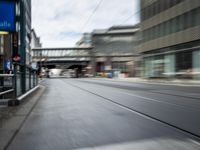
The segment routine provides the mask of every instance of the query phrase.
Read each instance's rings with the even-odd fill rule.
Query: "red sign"
[[[13,61],[17,62],[20,61],[21,57],[20,59],[20,56],[14,56],[13,59]]]

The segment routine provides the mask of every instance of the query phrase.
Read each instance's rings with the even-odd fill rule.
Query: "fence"
[[[2,101],[3,103],[5,100],[9,100],[13,99],[15,100],[20,96],[24,94],[36,86],[37,86],[38,82],[37,74],[36,71],[29,68],[26,68],[26,72],[24,76],[24,74],[21,70],[21,67],[15,67],[15,69],[14,74],[0,74],[0,106]]]
[[[0,100],[6,100],[4,99],[14,98],[15,94],[14,96],[15,90],[15,86],[14,82],[15,84],[15,79],[14,74],[0,74]]]

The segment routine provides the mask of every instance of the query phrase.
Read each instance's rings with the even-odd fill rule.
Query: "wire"
[[[138,10],[138,11],[133,14],[132,14],[125,19],[121,24],[121,25],[125,23],[131,19],[135,16],[138,16],[141,12],[141,10]]]
[[[103,2],[103,0],[100,0],[94,9],[92,13],[88,18],[83,26],[82,25],[81,32],[83,32],[83,30],[84,30],[86,26],[95,14],[98,9]]]

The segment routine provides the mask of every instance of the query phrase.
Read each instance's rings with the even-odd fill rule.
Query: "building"
[[[25,93],[35,86],[36,84],[34,79],[36,79],[35,71],[31,68],[31,57],[32,53],[31,48],[31,28],[32,30],[31,23],[32,19],[31,12],[31,0],[20,0],[16,1],[16,8],[17,16],[16,21],[17,19],[16,26],[16,31],[18,34],[18,52],[20,57],[20,61],[17,61],[15,64],[15,70],[21,74],[17,74],[17,79],[16,86],[17,96]]]
[[[185,78],[189,78],[200,79],[200,14],[200,0],[141,0],[141,27],[142,39],[139,52],[143,54],[143,77],[168,77]]]
[[[35,86],[37,85],[37,80],[36,71],[31,68],[31,10],[31,0],[12,0],[6,1],[2,0],[4,1],[0,1],[0,15],[1,13],[0,20],[0,73],[3,74],[0,79],[0,84],[1,86],[0,91],[4,91],[5,95],[4,93],[0,98],[1,99],[5,98],[12,99],[16,100],[16,98],[24,94]]]
[[[34,29],[32,29],[31,32],[31,49],[36,48],[41,48],[42,46],[42,44],[40,40],[40,37],[38,37]]]
[[[32,54],[31,49],[31,28],[32,30],[31,23],[31,0],[23,0],[24,6],[24,11],[25,17],[24,15],[25,19],[24,21],[25,25],[25,41],[26,57],[26,65],[30,65],[31,63],[31,52]]]
[[[42,44],[40,40],[40,37],[38,37],[34,29],[32,29],[31,32],[31,51],[32,51],[31,56],[31,65],[33,69],[38,69],[38,67],[37,62],[34,62],[32,58],[33,58],[33,51],[32,50],[35,48],[41,48],[42,46]]]
[[[17,93],[22,94],[31,89],[31,47],[31,28],[32,30],[31,23],[31,0],[18,0],[16,3],[16,8],[19,12],[17,20],[16,30],[18,34],[19,38],[19,50],[20,62],[18,62],[16,68],[19,68],[20,73],[21,71],[22,76],[20,76],[20,81],[16,84],[20,84],[21,89],[22,90]]]
[[[91,33],[84,33],[81,39],[77,42],[76,43],[76,47],[90,47],[92,44],[91,37]]]
[[[94,57],[92,68],[94,68],[94,72],[99,73],[112,72],[117,76],[120,74],[126,77],[135,76],[137,75],[137,69],[136,71],[138,53],[137,55],[136,51],[136,47],[138,44],[138,33],[139,29],[138,25],[133,25],[135,26],[114,26],[108,29],[98,30],[94,30],[92,33],[93,58]]]
[[[15,2],[13,1],[0,1],[0,15],[1,13],[0,20],[0,73],[3,74],[9,73],[12,67],[12,40],[12,36],[11,31],[12,33],[15,29],[15,24],[14,20],[15,16]],[[0,80],[4,81],[3,80],[2,77]],[[3,84],[0,85],[3,86]]]

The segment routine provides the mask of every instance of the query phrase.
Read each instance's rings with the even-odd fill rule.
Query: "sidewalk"
[[[18,132],[36,104],[39,99],[44,92],[45,91],[45,87],[44,86],[40,86],[38,89],[28,96],[25,99],[21,105],[14,107],[0,107],[0,150],[6,148]]]
[[[132,82],[137,83],[155,84],[167,85],[171,85],[186,86],[200,86],[200,80],[196,80],[182,79],[152,79],[136,78],[112,78],[110,79],[106,78],[102,78],[104,79],[118,81]],[[98,79],[100,79],[99,77]]]

